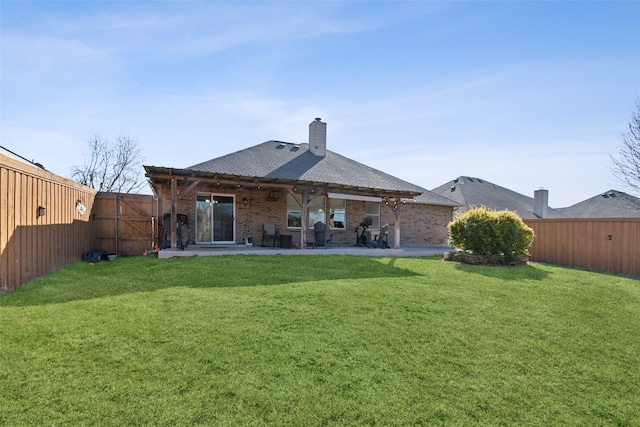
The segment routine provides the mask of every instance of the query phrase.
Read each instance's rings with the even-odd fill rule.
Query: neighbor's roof
[[[419,202],[452,206],[458,205],[453,201],[423,188],[328,150],[323,158],[310,152],[306,143],[296,144],[277,141],[268,141],[261,144],[201,163],[191,166],[185,169],[202,172],[277,180],[281,182],[312,182],[321,183],[355,189],[360,188],[394,191],[420,196]]]
[[[46,169],[41,164],[33,161],[31,161],[20,155],[4,147],[0,146],[0,154],[5,155],[5,156],[24,163],[43,169]]]
[[[506,209],[516,212],[522,219],[533,219],[538,218],[534,213],[534,199],[479,178],[461,176],[432,190],[435,193],[453,200],[464,206],[458,212],[463,212],[474,206],[484,206],[491,209],[502,210]],[[558,218],[565,217],[561,213],[554,209],[548,207],[547,214],[547,218]]]
[[[635,197],[620,191],[614,190],[610,190],[606,192],[598,195],[566,208],[557,209],[565,216],[571,218],[636,218],[640,217],[640,198]]]

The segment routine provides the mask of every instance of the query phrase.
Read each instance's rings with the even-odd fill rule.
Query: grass
[[[0,425],[412,425],[567,425],[640,426],[640,282],[632,279],[536,264],[520,267],[470,267],[444,262],[439,258],[371,258],[348,256],[253,256],[239,255],[165,260],[142,257],[88,265],[82,262],[33,282],[0,300]]]

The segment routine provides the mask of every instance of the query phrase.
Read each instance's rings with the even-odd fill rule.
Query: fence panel
[[[534,229],[535,235],[531,251],[532,261],[544,261],[554,264],[633,276],[640,277],[640,218],[598,218],[596,219],[528,219],[524,221],[527,225]]]
[[[0,154],[0,294],[13,291],[25,283],[80,260],[83,253],[95,246],[90,214],[96,192],[90,188],[53,174],[30,164]],[[82,214],[79,205],[85,206],[86,210]]]
[[[123,256],[130,256],[141,255],[145,249],[150,249],[153,245],[153,196],[147,195],[116,193],[98,193],[94,210],[96,231],[96,240],[97,248]]]

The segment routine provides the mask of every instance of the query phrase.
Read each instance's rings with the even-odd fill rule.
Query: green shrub
[[[475,254],[482,255],[492,258],[501,258],[511,262],[522,256],[530,255],[528,251],[533,241],[534,231],[525,224],[516,213],[506,210],[500,211],[490,210],[485,207],[476,207],[458,216],[449,223],[450,244],[465,251],[469,251]]]

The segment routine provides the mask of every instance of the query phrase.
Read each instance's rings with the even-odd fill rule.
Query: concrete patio
[[[191,245],[182,250],[174,250],[166,249],[162,250],[158,253],[158,257],[162,259],[176,257],[209,256],[240,254],[247,255],[349,255],[381,257],[420,257],[440,255],[452,249],[446,245],[437,245],[421,247],[390,249],[369,248],[350,246],[343,246],[327,248],[319,248],[315,249],[309,248],[304,249],[296,248],[289,249],[276,247],[248,246],[240,244],[235,245]]]

